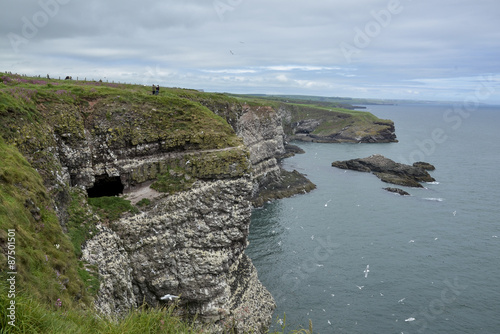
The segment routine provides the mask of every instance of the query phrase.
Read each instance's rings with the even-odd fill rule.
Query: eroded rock
[[[358,159],[354,159],[343,161],[336,161],[332,163],[332,166],[337,168],[353,170],[363,172],[371,172],[385,182],[404,186],[415,187],[423,187],[420,182],[431,182],[435,181],[424,168],[419,167],[419,165],[414,166],[398,163],[381,155],[376,154],[366,158]]]

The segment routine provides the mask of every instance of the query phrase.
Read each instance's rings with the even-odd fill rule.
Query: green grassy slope
[[[0,246],[2,250],[0,254],[1,282],[5,284],[6,272],[16,271],[16,288],[53,307],[59,298],[64,304],[75,305],[89,301],[88,295],[85,290],[85,285],[78,272],[79,266],[70,240],[62,230],[48,194],[39,175],[14,146],[6,144],[0,136]],[[12,257],[15,261],[15,268],[8,266],[8,230],[13,230],[15,242]],[[7,297],[2,294],[1,298]]]

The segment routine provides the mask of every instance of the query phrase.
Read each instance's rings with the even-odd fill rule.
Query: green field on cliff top
[[[84,136],[84,128],[96,118],[102,119],[99,125],[104,126],[111,136],[110,140],[115,147],[128,143],[166,141],[172,145],[182,147],[187,145],[194,149],[207,149],[237,146],[242,143],[225,120],[195,100],[201,93],[194,91],[175,89],[161,89],[158,96],[151,94],[150,88],[145,86],[86,81],[54,80],[5,75],[0,75],[0,128],[2,135],[7,141],[32,151],[37,149],[37,138],[42,139],[47,132],[46,125],[54,124],[56,133],[71,138],[80,138]],[[223,94],[202,94],[206,100],[227,100]],[[33,127],[34,123],[40,126]]]

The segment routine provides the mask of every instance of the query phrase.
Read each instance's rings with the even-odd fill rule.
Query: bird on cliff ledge
[[[165,295],[159,299],[164,300],[168,299],[171,300],[179,298],[180,297],[173,295],[167,294]]]

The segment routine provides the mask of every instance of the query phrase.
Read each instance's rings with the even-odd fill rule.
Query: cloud
[[[292,71],[296,70],[303,71],[324,71],[328,70],[341,69],[338,67],[324,67],[320,66],[294,65],[280,65],[278,66],[273,66],[263,67],[263,69],[274,71]]]
[[[203,70],[201,71],[207,73],[220,74],[220,73],[227,74],[238,74],[251,73],[255,73],[258,71],[251,69],[223,69],[219,70]]]
[[[489,74],[496,76],[500,73],[500,21],[497,17],[500,5],[497,0],[443,0],[439,2],[415,1],[359,0],[353,3],[338,0],[266,1],[201,0],[142,2],[131,0],[86,1],[66,0],[4,1],[0,15],[0,70],[40,75],[105,76],[110,79],[141,83],[150,79],[162,84],[222,91],[255,92],[277,92],[303,94],[393,98],[413,96],[446,99],[472,93],[478,77]],[[352,57],[348,60],[340,47],[343,43],[353,46]],[[500,101],[500,88],[491,96],[491,100]],[[399,3],[398,10],[391,12],[390,3]],[[161,69],[148,77],[149,69]]]

